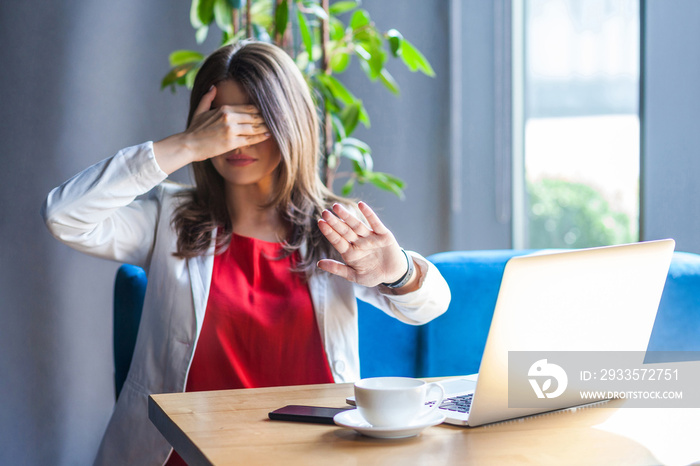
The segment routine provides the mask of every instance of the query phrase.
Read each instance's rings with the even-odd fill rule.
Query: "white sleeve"
[[[42,208],[41,212],[48,229],[56,238],[77,250],[97,257],[146,266],[153,246],[160,207],[159,197],[154,189],[168,176],[159,167],[154,157],[152,141],[139,145],[123,149],[113,156],[86,169],[50,192]]]
[[[421,325],[443,314],[448,308],[451,298],[449,286],[436,267],[422,256],[412,251],[406,251],[420,269],[422,276],[419,288],[412,292],[401,295],[385,294],[380,292],[378,287],[370,288],[355,284],[355,292],[357,297],[405,323],[413,325]]]

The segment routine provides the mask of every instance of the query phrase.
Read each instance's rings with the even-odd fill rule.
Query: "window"
[[[545,248],[549,247],[580,248],[637,241],[639,236],[639,124],[638,109],[639,87],[639,0],[523,0],[520,8],[514,7],[515,16],[514,31],[522,27],[520,50],[521,56],[520,73],[514,73],[515,96],[520,95],[522,114],[513,121],[522,139],[522,162],[515,161],[514,167],[520,167],[521,185],[515,183],[517,197],[519,188],[522,198],[518,204],[525,212],[514,225],[514,246],[529,248]]]

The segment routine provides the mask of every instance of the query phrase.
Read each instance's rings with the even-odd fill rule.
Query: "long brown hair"
[[[206,59],[196,77],[191,94],[187,126],[191,124],[198,103],[211,86],[225,80],[233,80],[241,86],[250,98],[252,104],[258,108],[280,150],[281,160],[276,173],[277,185],[267,206],[274,206],[282,219],[290,228],[290,234],[285,243],[285,250],[290,253],[304,248],[306,251],[298,268],[309,272],[320,258],[337,256],[329,242],[323,237],[316,223],[322,211],[334,202],[349,202],[326,189],[318,174],[319,162],[319,122],[308,86],[292,59],[281,49],[271,44],[247,40],[220,48]],[[184,258],[195,257],[206,253],[210,246],[213,232],[216,228],[216,253],[222,252],[229,244],[232,234],[231,224],[224,193],[224,181],[209,160],[192,163],[196,187],[185,193],[186,199],[174,213],[173,223],[178,235],[176,256]]]

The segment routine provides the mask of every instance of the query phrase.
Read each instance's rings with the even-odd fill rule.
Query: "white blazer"
[[[213,268],[213,244],[208,254],[187,261],[174,257],[177,235],[171,224],[171,215],[181,199],[176,194],[186,188],[164,180],[167,176],[155,161],[151,141],[140,145],[127,148],[83,171],[49,193],[41,212],[54,237],[80,251],[94,256],[142,266],[148,274],[148,285],[133,360],[98,453],[95,464],[161,464],[169,457],[172,448],[148,419],[147,397],[150,393],[183,392],[205,313]],[[423,324],[444,313],[450,301],[450,291],[444,279],[433,265],[421,256],[410,252],[423,275],[420,289],[404,295],[385,295],[376,288],[367,288],[320,271],[309,276],[309,288],[322,340],[335,382],[353,382],[360,377],[356,298],[362,299],[403,322],[413,325]]]

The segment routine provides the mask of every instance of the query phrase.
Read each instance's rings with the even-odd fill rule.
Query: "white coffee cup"
[[[436,383],[428,383],[422,380],[404,377],[376,377],[363,379],[355,383],[354,389],[356,406],[360,415],[374,427],[404,427],[431,413],[438,408],[445,395],[443,387]],[[431,400],[428,395],[432,391],[439,392],[439,396],[432,406],[426,406],[426,401]]]

